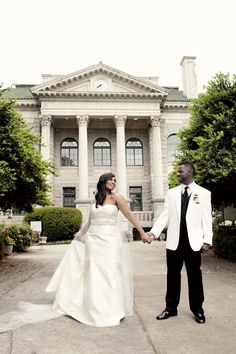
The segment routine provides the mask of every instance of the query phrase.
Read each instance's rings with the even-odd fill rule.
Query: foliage
[[[2,260],[4,255],[4,236],[2,230],[3,232],[4,226],[3,224],[0,224],[0,260]]]
[[[8,235],[7,234],[4,238],[4,243],[5,245],[9,245],[14,244],[14,239],[12,238]]]
[[[12,225],[8,226],[0,225],[0,243],[8,245],[13,243],[13,251],[18,252],[22,252],[27,250],[27,249],[31,244],[32,239],[33,235],[32,230],[27,226],[29,225],[25,226]]]
[[[0,139],[1,143],[0,154],[0,208],[5,212],[14,207],[18,209],[32,210],[32,204],[49,205],[48,193],[49,189],[46,178],[49,172],[54,172],[51,164],[43,161],[39,149],[39,137],[35,136],[28,128],[22,116],[15,108],[15,104],[14,100],[6,99],[2,97],[2,92],[0,89]]]
[[[65,240],[69,240],[73,239],[74,233],[80,229],[82,220],[82,216],[81,212],[77,209],[73,208],[55,207],[46,207],[44,208],[38,208],[34,209],[32,213],[27,213],[24,219],[26,222],[30,223],[30,221],[42,221],[42,236],[47,236],[47,241],[51,242]]]
[[[195,164],[196,170],[195,181],[212,191],[212,201],[214,206],[218,208],[223,200],[226,206],[235,203],[236,187],[236,95],[236,78],[235,74],[231,79],[228,75],[221,73],[215,76],[208,84],[206,91],[200,94],[197,99],[193,100],[190,106],[191,117],[188,127],[181,130],[178,136],[182,139],[179,148],[179,152],[175,162],[175,168],[181,160],[188,160]],[[170,177],[170,185],[173,186],[177,184],[177,179],[173,172]]]
[[[215,255],[231,260],[235,260],[236,262],[236,229],[235,224],[231,224],[233,225],[219,225],[217,229],[215,229],[213,239],[213,250],[215,254]]]

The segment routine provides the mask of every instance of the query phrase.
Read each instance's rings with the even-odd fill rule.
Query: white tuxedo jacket
[[[212,223],[211,192],[193,182],[191,185],[192,193],[190,197],[186,215],[186,222],[190,246],[195,251],[199,251],[204,243],[212,244]],[[163,211],[156,221],[154,225],[150,231],[157,237],[159,236],[163,229],[167,227],[167,233],[166,248],[172,250],[176,250],[179,242],[181,206],[181,185],[179,186],[168,190],[165,200]]]

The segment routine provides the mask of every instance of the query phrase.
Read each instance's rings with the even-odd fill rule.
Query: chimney
[[[196,57],[190,56],[184,56],[180,64],[182,68],[183,91],[184,96],[189,99],[196,98],[198,93],[197,86],[196,65]]]

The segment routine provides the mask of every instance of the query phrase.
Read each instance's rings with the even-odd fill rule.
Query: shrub
[[[214,254],[220,257],[225,258],[231,260],[236,260],[236,228],[234,224],[226,226],[224,225],[220,225],[214,230],[213,243],[213,248]]]
[[[4,242],[7,238],[8,240],[10,239],[14,240],[14,244],[13,249],[14,252],[23,252],[27,250],[27,249],[31,244],[32,239],[33,237],[33,233],[31,229],[27,226],[26,226],[10,225],[12,226],[5,227],[3,231],[4,238]]]
[[[4,227],[1,223],[0,228],[0,260],[2,260],[4,256],[4,238],[3,231]]]
[[[7,245],[15,244],[14,243],[14,239],[7,235],[8,236],[5,236],[4,240],[4,244]]]
[[[74,233],[80,229],[82,221],[82,214],[79,210],[74,208],[56,207],[47,207],[41,208],[34,209],[32,213],[27,213],[23,221],[30,223],[30,221],[42,221],[42,232],[41,236],[47,236],[47,241],[52,242],[65,240],[69,240],[73,239]]]

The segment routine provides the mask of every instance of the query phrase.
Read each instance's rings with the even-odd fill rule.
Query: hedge
[[[58,207],[46,207],[42,208],[38,208],[34,209],[32,213],[27,213],[24,219],[24,221],[30,224],[30,221],[42,221],[42,231],[41,236],[47,236],[47,241],[52,242],[65,240],[69,240],[73,239],[73,234],[80,229],[82,221],[82,214],[79,210],[74,208]]]
[[[220,226],[215,230],[213,238],[213,248],[214,254],[220,257],[225,258],[231,260],[236,260],[236,228],[233,224],[233,226]]]

